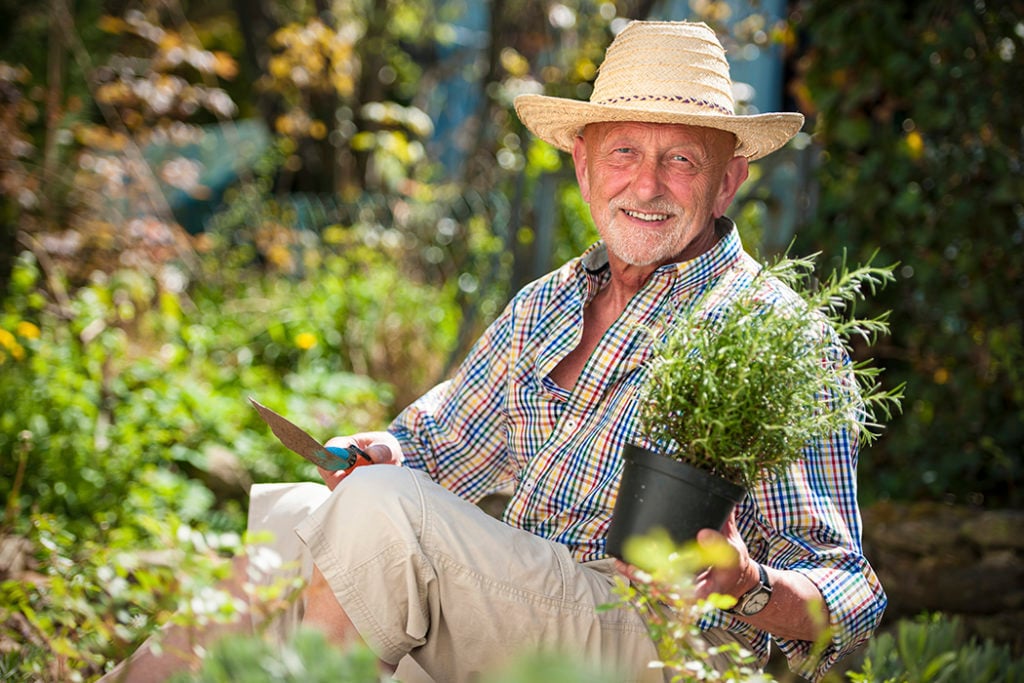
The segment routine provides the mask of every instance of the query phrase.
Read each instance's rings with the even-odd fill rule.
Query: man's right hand
[[[400,445],[393,435],[385,431],[360,433],[350,436],[331,438],[324,446],[344,448],[353,443],[367,453],[375,464],[384,464],[401,465],[403,458]],[[356,468],[339,471],[333,471],[317,468],[327,487],[332,490]]]

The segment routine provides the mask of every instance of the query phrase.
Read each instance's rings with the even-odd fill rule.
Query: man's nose
[[[660,167],[656,159],[645,158],[637,167],[633,182],[633,187],[636,198],[645,201],[659,197],[663,192],[663,187],[660,172]]]

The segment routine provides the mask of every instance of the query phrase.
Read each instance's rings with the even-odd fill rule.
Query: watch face
[[[770,598],[770,593],[765,591],[759,591],[748,598],[742,606],[742,614],[749,616],[759,613],[767,604]]]

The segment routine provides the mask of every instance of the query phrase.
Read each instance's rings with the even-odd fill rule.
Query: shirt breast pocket
[[[507,403],[509,418],[509,446],[515,454],[535,453],[553,432],[564,410],[566,403],[565,398],[557,394],[540,378],[530,372],[521,372],[513,375],[509,384],[509,394]]]

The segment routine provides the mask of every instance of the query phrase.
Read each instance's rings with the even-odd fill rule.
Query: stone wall
[[[889,597],[885,622],[890,624],[901,618],[912,617],[927,611],[960,616],[971,635],[1010,644],[1017,655],[1024,654],[1024,510],[986,510],[933,503],[879,503],[864,510],[864,551],[875,568]]]

